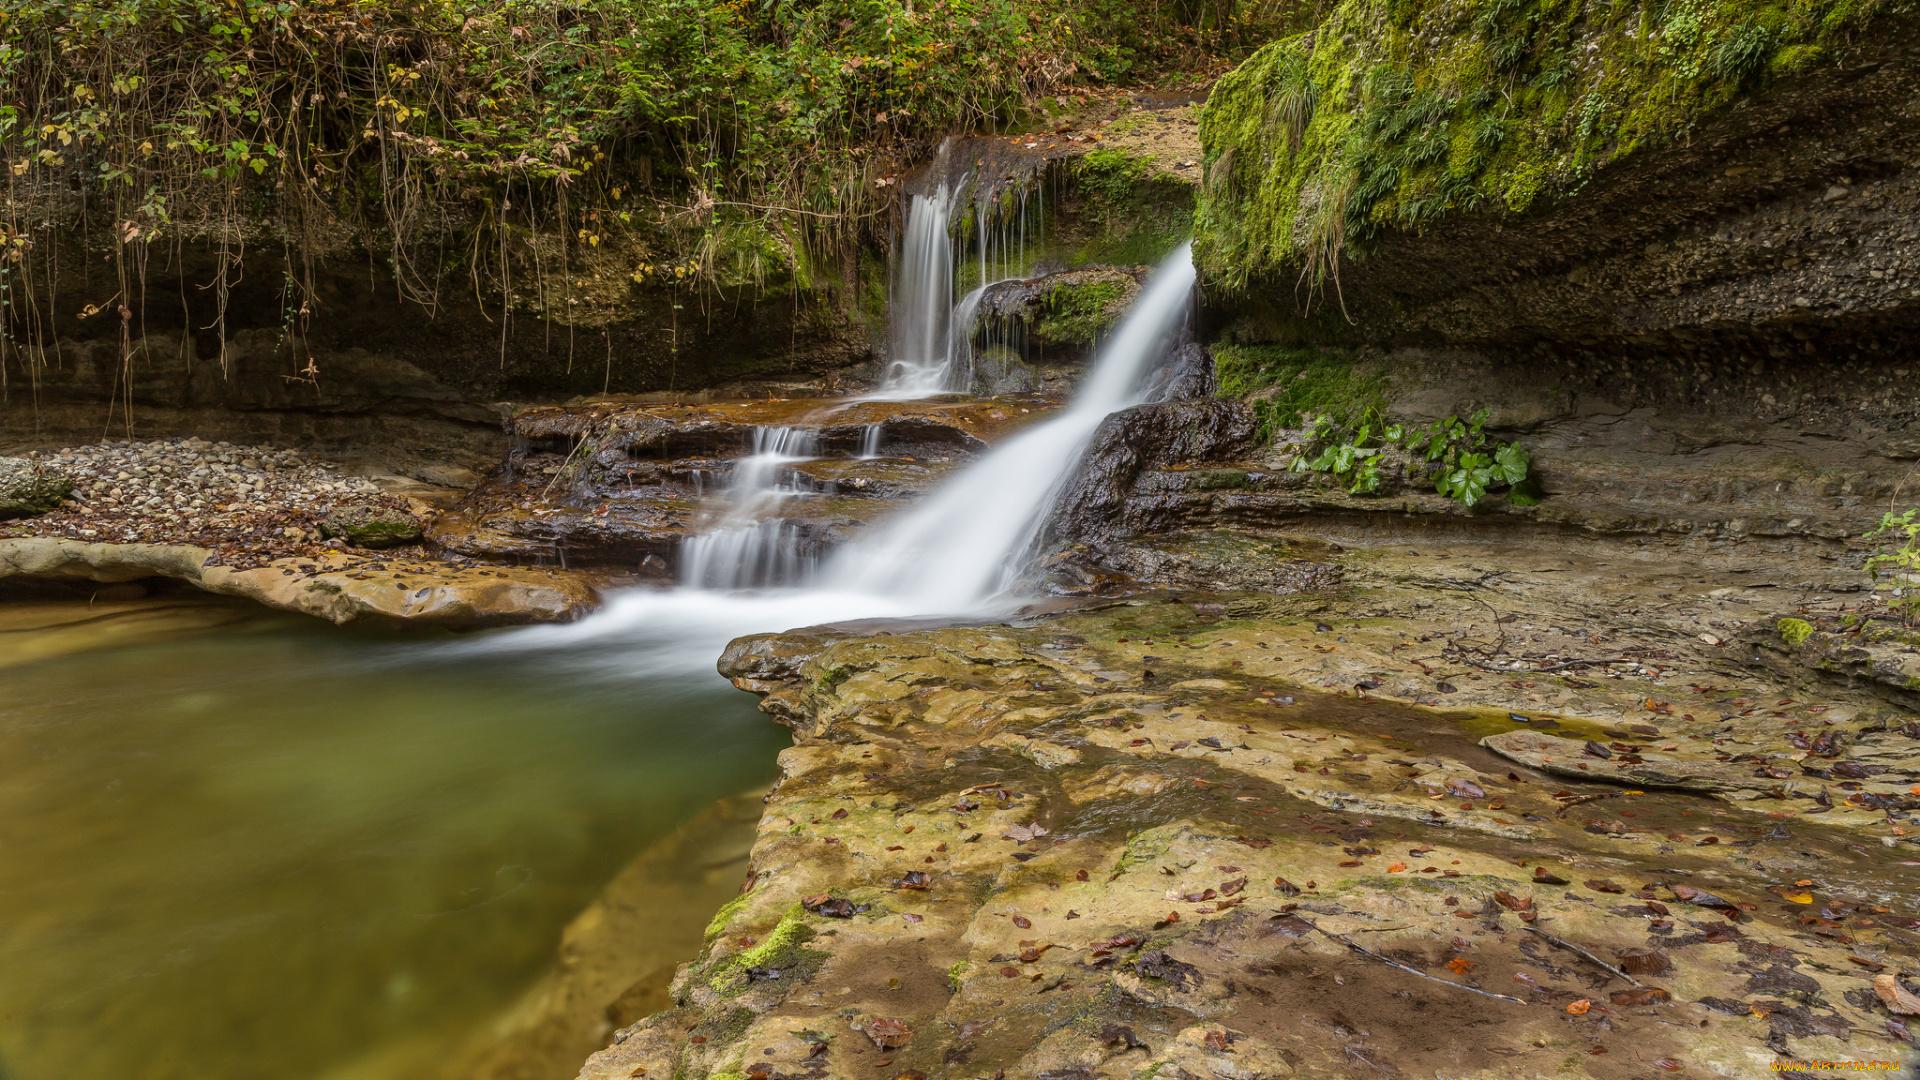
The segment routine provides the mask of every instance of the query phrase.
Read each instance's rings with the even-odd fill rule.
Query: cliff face
[[[1918,299],[1904,246],[1915,206],[1913,109],[1920,76],[1911,11],[1891,5],[1765,5],[1735,0],[1658,5],[1343,3],[1311,34],[1271,45],[1220,83],[1202,121],[1208,168],[1196,249],[1220,308],[1243,334],[1382,345],[1570,352],[1585,357],[1713,356],[1746,367],[1823,351],[1889,352],[1910,337]]]

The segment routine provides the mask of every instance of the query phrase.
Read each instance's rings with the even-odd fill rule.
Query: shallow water
[[[551,961],[559,931],[629,859],[717,798],[767,784],[787,735],[712,671],[712,659],[735,630],[727,618],[649,618],[607,632],[529,631],[439,641],[342,631],[308,619],[195,601],[97,609],[0,603],[0,742],[0,1076],[9,1080],[365,1076],[386,1048],[438,1037],[450,1046],[499,1011]]]

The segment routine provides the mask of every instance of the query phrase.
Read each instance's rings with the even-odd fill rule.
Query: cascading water
[[[954,261],[950,224],[953,197],[943,183],[932,195],[913,195],[909,208],[907,226],[890,305],[893,326],[891,362],[880,387],[869,397],[873,400],[912,400],[946,391],[950,369],[950,318]]]
[[[795,529],[765,515],[778,501],[801,493],[783,478],[785,467],[818,450],[810,435],[767,433],[755,440],[757,462],[737,466],[728,508],[713,531],[685,542],[681,588],[667,591],[635,590],[616,596],[600,613],[575,625],[522,630],[473,648],[558,647],[609,636],[632,636],[646,642],[656,671],[684,664],[688,672],[705,671],[729,639],[742,633],[850,619],[989,612],[1009,602],[1006,592],[1028,567],[1035,540],[1056,497],[1104,417],[1142,401],[1144,378],[1166,354],[1187,317],[1195,274],[1186,245],[1163,263],[1101,353],[1075,400],[1063,411],[996,446],[878,534],[843,548],[817,569],[800,552]],[[768,589],[754,596],[728,590]]]
[[[1183,245],[1159,270],[1107,344],[1074,401],[1058,415],[998,445],[877,536],[839,551],[826,571],[825,582],[841,591],[887,595],[923,612],[949,612],[976,607],[1013,584],[1023,570],[1038,529],[1100,422],[1113,412],[1141,402],[1141,385],[1154,364],[1165,356],[1188,312],[1195,275],[1188,246]]]
[[[941,182],[931,194],[918,194],[909,199],[906,228],[890,303],[892,325],[891,360],[879,386],[862,400],[902,401],[968,390],[973,378],[971,338],[975,313],[986,288],[1026,273],[1030,217],[1036,234],[1044,231],[1043,187],[1023,185],[1008,189],[1002,206],[1002,188],[963,177],[953,187]],[[956,247],[953,237],[954,215],[965,204],[974,221],[972,252]],[[953,292],[956,282],[975,274],[979,281],[956,301]],[[943,145],[933,170],[942,175],[949,146]]]
[[[736,462],[724,509],[712,529],[682,542],[682,583],[695,588],[742,589],[794,584],[811,576],[815,560],[803,551],[806,538],[801,529],[772,515],[787,501],[809,493],[792,482],[789,466],[816,459],[819,454],[818,432],[813,429],[793,427],[761,427],[754,430],[753,453]]]

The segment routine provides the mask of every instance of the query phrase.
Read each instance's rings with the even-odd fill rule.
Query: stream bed
[[[566,627],[457,639],[342,631],[314,620],[183,595],[126,604],[37,599],[0,605],[0,1074],[6,1080],[422,1076],[418,1062],[439,1060],[509,1004],[553,959],[560,929],[636,854],[721,798],[764,787],[788,738],[711,669],[731,629],[692,618],[581,637]]]

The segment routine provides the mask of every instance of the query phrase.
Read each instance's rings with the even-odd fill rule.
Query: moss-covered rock
[[[337,508],[322,522],[321,529],[326,536],[343,540],[355,547],[380,548],[410,543],[420,539],[422,532],[419,522],[410,514],[369,504],[352,504]]]
[[[1209,278],[1232,286],[1281,270],[1324,283],[1342,250],[1391,229],[1413,230],[1462,211],[1526,212],[1538,202],[1576,190],[1612,163],[1676,140],[1770,83],[1843,62],[1857,35],[1871,23],[1911,19],[1907,6],[1849,0],[1780,4],[1754,0],[1680,0],[1594,5],[1564,0],[1344,0],[1311,32],[1267,45],[1217,85],[1203,115],[1201,134],[1207,170],[1200,206],[1196,256]]]
[[[0,458],[0,519],[37,515],[53,510],[72,493],[74,482],[56,468],[23,458]]]

